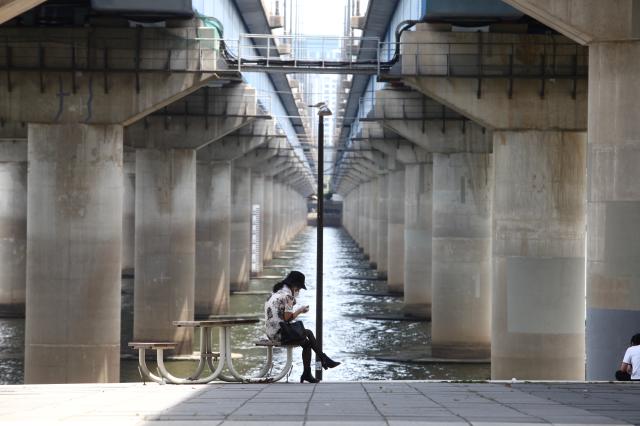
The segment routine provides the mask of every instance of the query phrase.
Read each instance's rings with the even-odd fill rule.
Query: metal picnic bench
[[[130,342],[129,346],[138,350],[138,362],[141,375],[148,380],[160,383],[185,384],[204,384],[217,380],[248,383],[255,382],[274,382],[280,380],[290,372],[292,364],[292,350],[299,344],[282,345],[278,342],[265,339],[254,341],[255,346],[267,348],[266,362],[256,375],[251,377],[244,376],[237,372],[233,364],[231,349],[231,327],[238,325],[255,324],[261,320],[258,316],[218,315],[205,320],[185,321],[174,321],[173,325],[179,327],[192,327],[201,329],[200,338],[200,354],[198,364],[193,374],[186,378],[176,377],[168,371],[164,363],[164,351],[175,349],[177,342]],[[287,356],[285,366],[276,375],[269,375],[273,365],[273,347],[287,347]],[[146,364],[146,350],[155,350],[156,352],[159,375],[151,373]],[[219,352],[212,352],[212,331],[213,327],[219,327]],[[202,377],[208,365],[211,374]],[[226,365],[229,375],[222,373]],[[217,359],[217,365],[213,364]]]

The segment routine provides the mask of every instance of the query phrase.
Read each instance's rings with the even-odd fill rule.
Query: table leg
[[[234,368],[231,355],[231,343],[230,339],[231,335],[229,327],[223,327],[225,330],[225,344],[227,368],[236,381],[258,383],[273,382],[282,379],[290,370],[292,363],[292,347],[287,347],[287,361],[285,367],[279,374],[274,377],[265,377],[268,372],[268,368],[263,367],[256,377],[246,377],[239,374]],[[267,365],[269,369],[272,362],[272,351],[268,351],[267,356]]]
[[[232,359],[230,333],[229,327],[222,326],[223,331],[224,329],[225,341],[226,361],[228,370],[236,381],[247,382],[249,379],[239,374],[235,369],[233,365]]]
[[[269,372],[271,369],[273,365],[273,347],[269,346],[267,346],[267,359],[264,365],[261,370],[257,373],[256,377],[259,378],[265,377]]]
[[[209,367],[213,373],[206,378],[207,382],[212,381],[218,378],[224,381],[236,381],[221,373],[225,365],[226,355],[226,342],[224,328],[219,329],[219,347],[220,355],[218,364],[216,368],[214,368],[212,359],[208,357],[207,362]],[[209,331],[209,351],[212,352],[211,337]]]
[[[269,380],[276,382],[280,380],[286,376],[290,371],[292,367],[292,355],[293,347],[291,346],[287,346],[287,357],[285,365],[281,371],[281,372],[274,376],[268,378],[271,379]]]
[[[210,356],[206,361],[212,369],[212,374],[206,377],[197,379],[185,378],[181,378],[174,376],[168,372],[164,363],[161,350],[158,350],[158,365],[160,372],[164,378],[171,383],[176,384],[205,384],[214,380],[221,375],[221,372],[225,364],[225,342],[221,333],[220,343],[221,342],[220,352],[221,351],[219,363],[216,369],[214,371]],[[204,341],[205,347],[205,358],[207,353],[211,353],[210,337],[206,337]],[[210,334],[210,330],[207,326],[202,328],[202,333]]]
[[[163,382],[162,378],[150,372],[146,364],[146,354],[144,348],[139,348],[138,351],[139,358],[138,361],[140,372],[143,376],[143,377],[155,382],[159,383]]]
[[[207,333],[204,328],[200,328],[200,346],[199,344],[200,351],[200,359],[197,367],[195,372],[187,379],[191,380],[195,380],[199,378],[203,371],[206,365],[205,357],[207,356],[207,353],[211,354],[211,351],[207,351],[207,347],[206,343],[208,339]]]

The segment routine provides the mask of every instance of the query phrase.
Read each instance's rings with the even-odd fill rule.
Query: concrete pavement
[[[559,425],[576,424],[604,425],[640,423],[640,383],[456,383],[403,381],[380,381],[309,384],[282,383],[265,385],[243,384],[217,384],[194,386],[180,386],[136,383],[110,384],[0,386],[0,424],[38,424],[47,423],[169,426],[188,425],[239,425],[256,423],[286,425],[358,424],[363,425],[424,425],[555,424]]]

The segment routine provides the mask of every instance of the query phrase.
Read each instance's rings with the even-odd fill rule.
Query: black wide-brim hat
[[[298,271],[291,271],[285,278],[282,283],[290,287],[293,286],[306,290],[305,281],[305,275]]]

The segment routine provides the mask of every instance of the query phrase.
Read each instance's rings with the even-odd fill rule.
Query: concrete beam
[[[0,49],[9,48],[15,57],[19,51],[20,58],[13,61],[17,65],[0,86],[0,117],[7,122],[111,124],[129,125],[191,93],[217,78],[215,61],[201,61],[196,52],[200,50],[192,28],[135,29],[131,28],[7,28],[0,28]],[[174,49],[178,40],[182,40],[186,50]],[[172,72],[166,72],[168,52],[172,53],[168,67]],[[118,57],[110,56],[104,52],[112,52],[117,49]],[[244,113],[254,116],[256,110]],[[59,40],[73,40],[66,43]]]
[[[640,35],[640,2],[633,0],[609,0],[605,2],[598,0],[502,0],[510,5],[581,44],[589,44],[595,41],[617,41],[637,39]]]
[[[391,156],[394,156],[396,160],[404,164],[422,163],[430,160],[430,154],[425,150],[404,140],[393,140],[389,141],[385,140],[372,140],[371,143],[372,147]]]
[[[35,7],[45,2],[47,0],[0,0],[0,25]]]
[[[176,116],[167,111],[162,114],[153,114],[126,128],[125,133],[125,144],[134,148],[181,149],[193,149],[200,150],[217,141],[253,123],[248,134],[256,135],[266,133],[270,127],[274,127],[273,121],[255,115],[256,97],[255,90],[248,85],[242,84],[233,87],[216,89],[206,109],[213,115],[188,115]],[[199,97],[197,93],[187,97],[178,103],[188,102],[191,97]]]
[[[286,141],[278,140],[276,145],[271,145],[263,149],[255,149],[234,160],[234,166],[245,168],[255,168],[275,157],[283,153],[281,152],[286,152],[285,157],[291,158],[292,154],[291,151],[285,151],[286,148],[283,149],[282,145],[286,144]]]
[[[514,57],[520,67],[539,72],[541,55],[550,56],[554,59],[568,61],[577,54],[580,61],[586,61],[586,53],[583,48],[560,36],[507,34],[485,34],[481,45],[477,35],[472,33],[420,31],[404,32],[403,41],[407,47],[402,57],[403,82],[416,90],[485,127],[493,129],[528,130],[547,130],[551,129],[582,130],[587,129],[587,79],[555,78],[524,78],[511,80],[506,76],[502,78],[482,78],[472,75],[468,77],[451,76],[442,68],[441,61],[458,56],[465,56],[461,49],[473,50],[473,57],[477,56],[476,52],[485,50],[481,57],[485,67],[493,67],[499,71],[508,69],[510,57]],[[443,46],[455,53],[417,53],[417,45]],[[556,50],[547,51],[548,46],[557,46]]]
[[[376,118],[380,119],[378,124],[429,152],[445,153],[468,152],[490,152],[492,141],[490,132],[486,132],[484,128],[456,114],[455,120],[444,117],[439,119],[417,119],[417,116],[406,118],[406,111],[417,111],[420,115],[426,109],[422,108],[416,109],[416,104],[422,106],[428,99],[422,93],[415,91],[385,89],[376,92]],[[448,110],[445,106],[440,105],[439,109]],[[432,100],[428,100],[430,105],[437,104]]]
[[[256,163],[252,169],[268,177],[272,178],[283,170],[283,168],[288,167],[290,159],[289,157],[279,157],[275,156],[268,159],[260,163]]]

